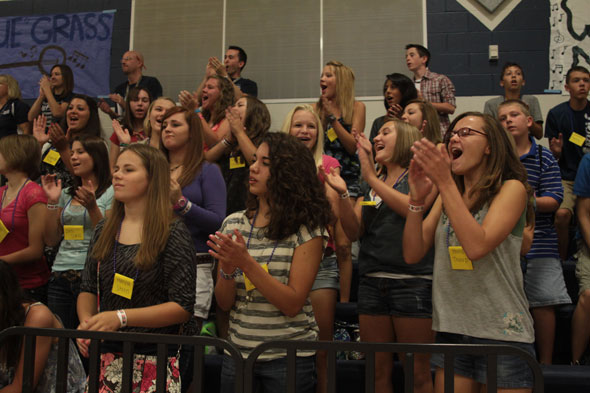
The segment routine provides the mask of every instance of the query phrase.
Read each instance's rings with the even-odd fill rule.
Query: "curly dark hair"
[[[270,177],[267,182],[268,192],[268,199],[271,219],[264,235],[271,240],[278,240],[283,239],[297,232],[302,224],[310,228],[324,228],[332,222],[332,213],[330,205],[327,199],[324,187],[318,177],[316,164],[310,150],[296,138],[288,134],[277,132],[269,132],[262,137],[261,144],[267,143],[269,149],[270,165]],[[258,199],[249,192],[247,204],[247,217],[252,218],[258,208]]]

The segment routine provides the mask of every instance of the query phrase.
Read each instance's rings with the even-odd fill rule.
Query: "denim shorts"
[[[366,277],[362,277],[359,283],[357,310],[359,314],[370,315],[387,315],[401,317],[428,318],[432,318],[432,281],[427,279],[420,278],[400,279]]]
[[[311,290],[324,289],[339,289],[339,273],[336,256],[332,254],[332,256],[327,257],[322,260],[317,274]]]
[[[274,360],[266,361],[257,361],[254,366],[254,386],[252,391],[263,393],[287,392],[287,360],[285,356]],[[307,357],[296,357],[296,393],[315,393],[315,388],[316,377],[315,370],[315,356]],[[235,393],[235,367],[233,359],[225,354],[222,365],[220,393]]]
[[[563,269],[558,258],[535,258],[526,260],[526,270],[524,276],[524,287],[527,299],[531,308],[567,304],[571,304],[571,300],[567,292],[563,274]]]
[[[533,385],[533,373],[525,360],[517,356],[497,356],[497,387],[510,389],[523,388],[531,388]],[[487,376],[487,360],[486,356],[468,355],[456,355],[454,365],[454,373],[463,376],[470,378],[482,384],[486,384]],[[534,344],[530,343],[513,342],[478,338],[464,335],[449,333],[437,332],[435,340],[436,344],[487,344],[508,345],[517,347],[526,351],[534,358],[535,356]],[[431,364],[436,367],[444,369],[444,356],[440,353],[433,353],[431,360]]]

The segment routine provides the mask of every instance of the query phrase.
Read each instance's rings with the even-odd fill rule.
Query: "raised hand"
[[[48,203],[53,204],[57,204],[59,200],[61,194],[62,188],[62,184],[61,179],[57,179],[57,175],[53,174],[49,174],[41,176],[42,187],[48,199]]]
[[[372,176],[376,176],[375,167],[373,156],[372,144],[364,134],[365,133],[359,133],[356,129],[352,129],[352,133],[357,143],[358,155],[361,166],[361,172],[363,179],[368,180]]]
[[[240,232],[235,228],[233,234],[229,235],[222,234],[221,232],[216,232],[215,235],[210,235],[207,243],[210,248],[209,253],[223,264],[240,268],[243,270],[244,265],[249,257],[249,254],[244,240]]]
[[[326,109],[327,113],[336,117],[336,118],[340,118],[341,116],[341,112],[340,110],[333,100],[331,100],[324,96],[321,97],[323,107]]]
[[[78,188],[75,193],[74,199],[88,210],[92,208],[97,204],[93,185],[91,180],[87,180],[89,181]]]
[[[42,114],[33,120],[33,135],[37,140],[40,144],[44,144],[49,141],[49,135],[45,131],[47,119],[45,115]]]
[[[62,151],[69,148],[70,129],[64,134],[63,130],[60,125],[56,123],[52,123],[49,128],[49,136],[51,140],[53,145],[58,151]]]
[[[327,174],[322,164],[319,168],[323,175],[325,182],[340,195],[346,193],[347,187],[346,183],[339,174],[336,168],[331,168],[330,172]]]
[[[123,97],[120,95],[115,93],[113,94],[109,94],[109,99],[123,107],[125,106],[125,101]]]
[[[181,105],[183,107],[191,111],[194,111],[198,106],[198,98],[195,93],[190,93],[190,92],[186,90],[182,90],[179,94],[178,98]]]
[[[411,149],[413,153],[413,159],[422,169],[428,178],[440,189],[441,185],[450,184],[453,182],[451,171],[451,161],[445,145],[441,143],[438,147],[424,137],[420,140],[415,142]]]
[[[228,76],[227,71],[225,67],[221,62],[220,60],[215,57],[211,57],[210,59],[209,57],[209,64],[215,71],[215,73],[223,77],[227,77]]]
[[[563,134],[559,132],[558,138],[551,138],[549,141],[549,147],[551,151],[556,159],[560,159],[559,158],[562,152],[563,144]]]
[[[229,122],[231,133],[232,135],[236,135],[244,132],[245,130],[244,126],[239,116],[238,109],[234,107],[230,107],[226,109],[226,118]]]
[[[182,191],[180,186],[177,180],[178,176],[178,175],[174,176],[171,176],[170,183],[170,199],[172,204],[175,205],[179,200],[182,196]]]
[[[44,95],[47,96],[51,91],[51,86],[50,79],[45,75],[43,76],[42,76],[39,82],[40,88]]]
[[[426,175],[423,170],[417,162],[413,158],[410,163],[409,172],[408,182],[410,191],[409,195],[411,200],[416,203],[423,203],[431,191],[433,186],[431,181]]]
[[[131,142],[131,136],[128,130],[123,128],[117,119],[113,119],[112,123],[112,127],[117,136],[118,139],[120,143],[126,144],[130,144]]]
[[[388,108],[387,113],[387,117],[392,119],[396,118],[400,120],[403,113],[403,108],[398,104],[393,104],[392,106]]]

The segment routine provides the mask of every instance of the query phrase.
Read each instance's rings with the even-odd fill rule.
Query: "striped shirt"
[[[533,189],[536,197],[544,197],[548,196],[554,198],[560,205],[563,198],[563,187],[561,181],[561,176],[559,167],[551,152],[547,148],[537,145],[533,137],[529,136],[531,143],[531,147],[528,153],[521,156],[520,160],[526,168],[528,176],[528,182]],[[559,258],[557,247],[557,237],[554,225],[553,213],[545,213],[537,211],[535,215],[535,225],[533,242],[530,252],[525,256],[528,258]],[[539,146],[541,149],[542,162],[539,161]]]
[[[247,293],[245,288],[244,275],[235,278],[236,288],[236,297],[235,302],[230,312],[229,327],[229,340],[238,347],[245,359],[257,345],[266,341],[277,340],[317,340],[318,330],[309,297],[297,315],[293,317],[288,317],[266,299],[261,293],[254,289]],[[287,285],[294,251],[299,246],[316,237],[321,236],[327,239],[327,235],[324,230],[319,228],[312,230],[304,226],[287,238],[277,241],[266,238],[263,234],[267,227],[253,228],[250,238],[251,225],[243,210],[232,214],[225,219],[220,230],[224,234],[233,233],[234,229],[238,229],[247,242],[249,238],[249,254],[261,265],[268,264],[268,271],[270,275],[281,283]],[[285,351],[277,350],[271,350],[262,354],[258,359],[263,360],[277,359],[286,355]],[[313,356],[316,351],[298,351],[298,356]],[[309,261],[310,265],[315,264],[316,270],[321,261],[317,261]]]

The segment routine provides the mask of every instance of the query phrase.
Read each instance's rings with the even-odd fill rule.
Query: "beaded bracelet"
[[[221,277],[226,280],[232,280],[239,276],[241,273],[240,269],[237,268],[230,274],[225,273],[221,267],[220,266],[219,272]]]
[[[49,203],[46,205],[48,210],[57,210],[61,207],[57,204],[51,204]]]

